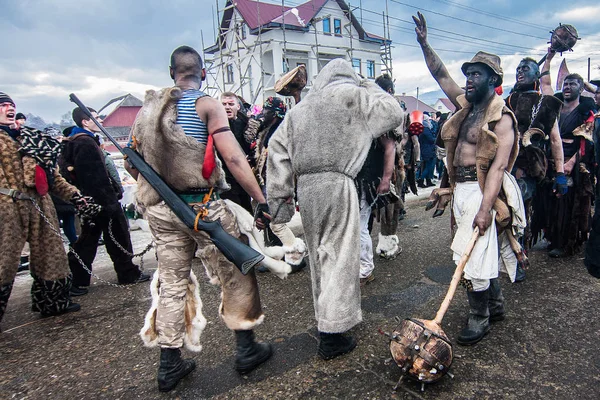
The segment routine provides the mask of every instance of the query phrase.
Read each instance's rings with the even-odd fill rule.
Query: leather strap
[[[31,197],[17,190],[13,189],[4,188],[0,188],[0,194],[6,195],[13,198],[13,199],[20,200],[29,200],[32,198]]]

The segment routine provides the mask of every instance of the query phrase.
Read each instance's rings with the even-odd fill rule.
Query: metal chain
[[[543,98],[545,98],[544,97],[543,93],[540,98],[538,103],[532,108],[531,121],[529,128],[531,128],[531,126],[539,111],[541,107]]]
[[[137,254],[130,252],[121,245],[116,239],[113,233],[112,227],[113,223],[112,217],[109,221],[108,230],[110,238],[115,245],[125,254],[133,258],[140,257],[140,269],[143,273],[144,269],[143,267],[144,263],[143,256],[154,247],[154,243],[152,241],[148,244],[144,250]]]
[[[88,274],[89,274],[97,280],[110,286],[128,290],[132,289],[130,285],[118,285],[101,278],[87,267],[85,263],[71,245],[70,242],[65,241],[62,236],[59,229],[50,221],[34,198],[30,197],[29,199],[38,212],[54,233],[54,234],[58,236],[62,242],[68,246],[69,250]],[[143,255],[149,251],[154,245],[152,241],[143,251],[138,254],[133,256],[141,256],[140,269],[143,272]],[[121,245],[117,243],[110,229],[112,222],[112,218],[109,223],[109,233],[112,239],[118,247],[129,255],[132,254],[123,249]]]

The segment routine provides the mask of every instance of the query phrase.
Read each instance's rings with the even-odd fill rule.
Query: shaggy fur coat
[[[30,201],[24,200],[13,200],[10,196],[0,195],[0,286],[10,284],[16,275],[21,251],[26,241],[31,243],[32,270],[42,280],[53,281],[66,278],[70,274],[66,255],[60,239],[55,239],[54,233],[32,205]],[[54,226],[59,227],[55,209],[49,193],[41,197],[36,190],[35,179],[36,161],[31,157],[22,155],[19,151],[20,143],[14,140],[4,131],[0,129],[0,187],[10,189],[16,189],[35,199]],[[67,183],[63,177],[55,170],[53,176],[53,183],[50,187],[50,193],[66,201],[70,200],[77,191],[75,187]]]
[[[177,101],[181,95],[181,90],[175,86],[158,91],[150,90],[146,92],[144,106],[138,115],[132,129],[133,141],[136,149],[161,177],[175,190],[181,192],[191,189],[214,187],[216,191],[229,190],[220,161],[217,158],[217,166],[207,181],[201,174],[206,146],[195,139],[186,135],[180,125],[176,124],[177,114]],[[161,202],[158,194],[140,174],[138,181],[137,202],[146,208]]]
[[[295,179],[297,177],[297,193],[310,261],[315,312],[319,331],[333,333],[347,331],[362,320],[359,280],[360,261],[359,216],[359,203],[354,180],[366,159],[372,140],[395,128],[403,122],[403,111],[396,100],[373,83],[359,78],[347,61],[337,58],[325,66],[316,79],[308,95],[287,114],[284,120],[269,142],[269,156],[267,162],[267,198],[275,223],[287,223],[295,213],[294,201]]]

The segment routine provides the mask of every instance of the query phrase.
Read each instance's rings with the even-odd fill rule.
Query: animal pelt
[[[306,247],[304,242],[301,238],[296,238],[293,246],[266,246],[264,240],[264,235],[254,225],[254,217],[249,213],[244,208],[230,200],[224,200],[228,207],[236,217],[240,231],[244,235],[248,238],[250,247],[258,251],[266,257],[261,263],[281,279],[285,279],[292,269],[291,265],[299,265],[306,253]]]
[[[158,91],[150,90],[146,92],[144,104],[137,117],[132,130],[132,138],[136,149],[161,177],[176,191],[183,192],[190,189],[207,188],[213,187],[218,191],[229,189],[220,161],[217,158],[217,165],[208,180],[204,179],[201,173],[206,146],[192,137],[186,135],[181,126],[176,123],[177,115],[177,101],[181,95],[181,89],[174,87]],[[160,200],[158,193],[140,175],[138,182],[137,200],[146,207],[157,204]]]
[[[200,337],[207,323],[206,319],[202,313],[202,302],[200,298],[199,287],[198,281],[193,271],[190,271],[190,275],[187,289],[184,314],[185,323],[184,344],[189,351],[199,352],[203,349],[200,343]],[[145,318],[145,324],[139,333],[146,347],[158,347],[158,333],[156,329],[156,319],[157,309],[160,298],[159,270],[157,269],[154,274],[151,284],[152,305]]]
[[[379,237],[378,244],[376,248],[376,252],[380,257],[391,260],[395,259],[397,255],[401,253],[402,249],[399,245],[399,239],[397,235],[389,235],[385,236],[379,233]]]

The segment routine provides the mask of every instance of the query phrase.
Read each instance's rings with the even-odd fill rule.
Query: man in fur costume
[[[498,279],[499,265],[498,255],[500,251],[505,261],[504,249],[499,248],[496,220],[501,227],[510,224],[511,215],[499,199],[499,195],[506,196],[517,193],[516,200],[520,200],[519,188],[510,173],[518,153],[518,129],[514,115],[505,105],[503,100],[494,90],[502,84],[503,74],[498,56],[483,52],[477,53],[471,61],[462,65],[462,70],[466,78],[466,92],[453,80],[439,57],[428,43],[426,21],[422,14],[412,18],[416,25],[417,40],[421,46],[428,68],[442,89],[459,111],[446,122],[441,133],[447,154],[447,163],[449,183],[453,191],[453,214],[457,227],[451,248],[453,252],[453,259],[458,263],[470,239],[474,227],[479,228],[479,238],[464,269],[470,312],[466,326],[459,334],[457,342],[462,345],[471,345],[481,340],[490,329],[490,322],[504,319],[504,306],[503,297]],[[516,269],[516,259],[510,266]]]
[[[76,188],[65,181],[56,168],[59,145],[57,141],[44,135],[39,131],[24,127],[19,129],[15,124],[15,104],[9,96],[0,91],[0,293],[0,322],[3,317],[19,265],[21,251],[26,241],[30,243],[30,270],[33,280],[31,292],[32,298],[32,310],[46,316],[56,315],[81,309],[79,304],[73,303],[70,298],[71,278],[66,254],[60,237],[53,229],[60,230],[53,202],[48,193],[75,204],[79,212],[84,212],[90,215],[98,211],[98,207],[88,198],[82,197]],[[37,203],[52,225],[46,222],[35,207],[33,201]]]
[[[361,287],[374,280],[373,246],[369,226],[372,209],[379,209],[379,199],[385,199],[385,195],[390,192],[392,178],[394,174],[395,154],[395,132],[391,131],[373,140],[366,159],[356,178],[356,182],[360,205],[360,259],[361,263],[360,274],[360,283]],[[383,90],[393,96],[394,92],[394,84],[389,75],[385,74],[378,77],[375,81]]]
[[[351,351],[356,345],[355,339],[343,334],[362,320],[359,279],[360,253],[359,201],[354,181],[366,158],[372,141],[401,124],[403,113],[397,101],[373,83],[359,78],[348,61],[336,59],[331,61],[321,70],[307,96],[291,110],[270,140],[267,167],[267,198],[276,223],[287,223],[295,213],[294,197],[296,185],[310,262],[315,312],[320,338],[318,353],[324,359],[330,359]]]
[[[270,139],[283,120],[286,114],[287,108],[283,100],[277,97],[268,97],[263,106],[263,120],[255,143],[254,152],[255,150],[254,159],[256,163],[254,170],[258,182],[264,195],[266,195],[267,163]],[[306,248],[303,240],[296,237],[287,224],[280,224],[272,223],[265,231],[265,238],[268,246],[281,245],[288,249],[295,249],[285,254],[285,260],[292,268],[292,272],[298,272],[306,266],[305,255],[306,257]],[[261,266],[258,270],[261,272],[267,271],[266,267]]]
[[[594,145],[592,136],[594,115],[594,104],[590,101],[580,101],[580,97],[584,87],[584,80],[577,74],[570,74],[564,79],[562,95],[564,104],[558,121],[564,156],[564,172],[568,179],[569,190],[566,195],[556,198],[551,198],[549,209],[549,217],[546,237],[550,242],[551,250],[548,256],[558,258],[573,255],[587,239],[590,230],[591,212],[591,201],[593,194],[593,183]]]
[[[519,153],[512,171],[520,187],[527,213],[528,226],[525,232],[523,243],[526,251],[531,247],[532,242],[531,223],[535,210],[533,206],[538,187],[546,177],[548,162],[545,154],[548,140],[553,160],[551,171],[548,171],[548,176],[553,178],[554,185],[553,190],[558,195],[565,195],[568,189],[563,166],[564,160],[557,119],[562,105],[561,101],[554,97],[551,85],[541,86],[540,78],[541,74],[537,62],[531,58],[523,58],[516,69],[516,83],[511,93],[505,101],[517,119],[519,132]],[[525,271],[520,264],[517,269],[516,281],[519,282],[525,279]],[[546,64],[552,59],[553,53],[549,53]],[[545,191],[538,196],[549,196]]]
[[[61,173],[84,194],[92,197],[103,207],[103,211],[92,220],[82,224],[82,232],[73,248],[90,271],[97,252],[99,238],[103,236],[106,250],[110,256],[117,274],[119,284],[130,284],[148,281],[151,276],[142,272],[139,267],[133,263],[131,254],[133,250],[127,220],[118,199],[120,194],[118,184],[111,178],[106,166],[105,155],[101,149],[96,135],[100,130],[92,119],[87,117],[78,106],[72,114],[76,126],[68,131],[68,136],[62,142],[63,147],[59,161]],[[86,295],[91,281],[91,276],[74,254],[69,252],[69,263],[73,276],[72,295]],[[98,119],[95,110],[89,109],[93,117]],[[127,253],[120,248],[127,249]]]
[[[191,231],[160,198],[158,194],[143,177],[138,176],[137,202],[143,206],[157,248],[158,268],[153,280],[153,305],[146,317],[146,323],[140,334],[148,346],[160,346],[161,353],[157,379],[160,391],[171,391],[180,380],[196,367],[193,359],[183,360],[179,351],[184,344],[191,350],[200,351],[200,335],[207,321],[202,314],[197,281],[191,269],[196,246],[199,250],[202,262],[212,283],[222,285],[222,300],[219,312],[227,327],[235,332],[237,347],[235,367],[239,373],[249,372],[268,359],[272,352],[271,345],[255,342],[253,329],[264,320],[254,270],[244,275],[220,253],[205,231]],[[157,91],[148,91],[132,131],[132,141],[136,149],[160,176],[206,221],[219,220],[224,229],[234,237],[241,237],[235,216],[218,194],[228,188],[220,162],[215,156],[213,144],[237,181],[258,203],[254,221],[260,229],[268,224],[268,207],[245,156],[230,129],[226,114],[220,102],[206,95],[200,88],[206,74],[199,54],[191,47],[181,46],[172,53],[170,71],[176,87]]]

